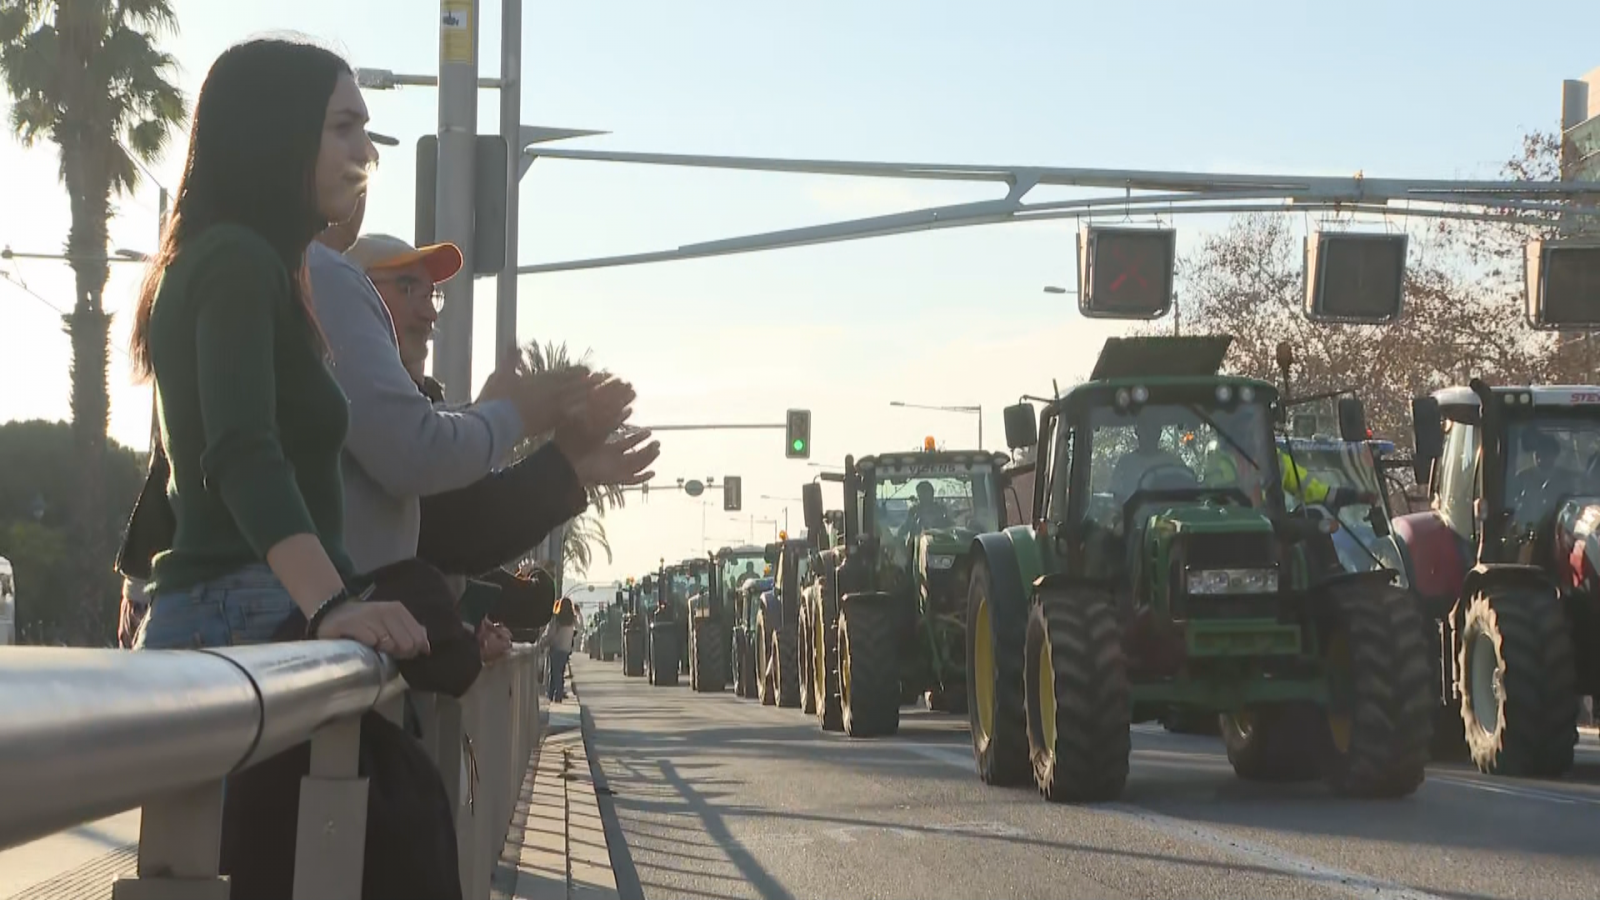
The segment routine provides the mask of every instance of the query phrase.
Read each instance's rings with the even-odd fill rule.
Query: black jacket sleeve
[[[466,487],[422,498],[418,556],[447,574],[475,576],[526,554],[556,527],[584,511],[588,504],[587,494],[562,452],[552,442],[511,466],[495,472]]]

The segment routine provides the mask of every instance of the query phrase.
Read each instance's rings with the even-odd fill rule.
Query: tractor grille
[[[1280,610],[1280,594],[1187,594],[1186,570],[1219,569],[1256,569],[1275,568],[1278,563],[1277,542],[1271,533],[1243,534],[1189,534],[1183,540],[1174,599],[1175,617],[1216,619],[1231,618],[1276,618]],[[1287,586],[1282,582],[1289,574],[1279,570],[1279,592]]]

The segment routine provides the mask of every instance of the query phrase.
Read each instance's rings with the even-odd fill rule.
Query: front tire
[[[693,690],[702,693],[721,693],[726,689],[725,679],[728,665],[722,627],[716,620],[702,619],[694,622],[694,659]]]
[[[992,575],[986,561],[980,557],[974,564],[968,590],[966,641],[968,717],[978,775],[985,783],[1002,787],[1026,784],[1031,779],[1023,671],[1024,648],[1027,623],[1025,609],[1013,598],[1011,603],[995,595]]]
[[[897,733],[899,725],[899,677],[894,610],[888,597],[883,595],[857,595],[841,604],[839,633],[840,675],[839,681],[844,732],[856,738],[892,736]]]
[[[1491,585],[1474,596],[1467,610],[1458,656],[1458,685],[1466,740],[1477,769],[1486,773],[1526,777],[1559,777],[1573,767],[1577,732],[1578,702],[1572,642],[1566,616],[1554,591],[1516,584]]]
[[[663,623],[652,623],[650,627],[650,683],[655,686],[676,686],[679,682],[679,663],[682,653],[679,647],[679,625],[671,621]]]
[[[1053,802],[1099,802],[1115,800],[1121,795],[1128,777],[1131,748],[1131,693],[1115,604],[1106,592],[1088,588],[1041,590],[1029,613],[1024,673],[1029,744],[1035,783],[1043,797]]]
[[[1432,739],[1432,707],[1434,693],[1429,684],[1431,673],[1420,608],[1411,594],[1394,586],[1350,584],[1335,587],[1328,592],[1341,623],[1324,643],[1332,697],[1327,716],[1330,751],[1325,755],[1324,780],[1338,795],[1367,798],[1395,798],[1411,795],[1423,783]]]

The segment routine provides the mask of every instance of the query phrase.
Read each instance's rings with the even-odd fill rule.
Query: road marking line
[[[1336,868],[1243,839],[1229,833],[1128,805],[1127,804],[1085,805],[1078,808],[1116,815],[1182,840],[1214,847],[1234,857],[1268,870],[1313,882],[1365,900],[1443,900],[1438,896],[1380,879]],[[973,765],[970,753],[960,753],[948,746],[909,743],[902,746],[913,753],[965,769],[971,769]]]
[[[1428,782],[1530,800],[1535,800],[1567,805],[1585,805],[1600,806],[1600,798],[1567,794],[1520,785],[1496,783],[1476,780],[1458,775],[1435,772],[1430,772],[1427,778]]]
[[[1439,896],[1380,879],[1347,871],[1300,857],[1220,831],[1124,804],[1116,803],[1088,808],[1128,818],[1173,837],[1210,846],[1266,869],[1308,880],[1351,896],[1375,900],[1443,900]]]

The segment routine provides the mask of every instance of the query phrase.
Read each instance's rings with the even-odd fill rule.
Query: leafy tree
[[[92,569],[92,604],[75,603],[72,599],[79,583],[73,533],[66,520],[75,484],[82,476],[72,455],[73,430],[67,423],[36,420],[0,424],[0,554],[13,562],[18,588],[18,639],[34,642],[63,642],[91,646],[109,646],[114,640],[120,580],[112,571],[110,554]],[[111,443],[101,480],[105,487],[104,515],[94,528],[93,538],[104,547],[116,546],[143,481],[147,455]]]
[[[108,273],[107,227],[113,194],[133,190],[139,182],[139,162],[154,162],[187,116],[183,96],[171,80],[177,67],[174,58],[157,47],[157,38],[177,27],[171,0],[0,0],[0,73],[13,100],[8,123],[25,148],[47,140],[59,148],[60,177],[68,193],[72,221],[65,247],[76,281],[74,306],[65,323],[73,345],[71,402],[73,439],[69,455],[76,467],[72,505],[70,553],[75,574],[69,594],[80,607],[84,625],[96,620],[101,599],[99,585],[114,554],[99,525],[107,513],[106,456],[109,400],[107,386],[109,316],[101,300]]]

